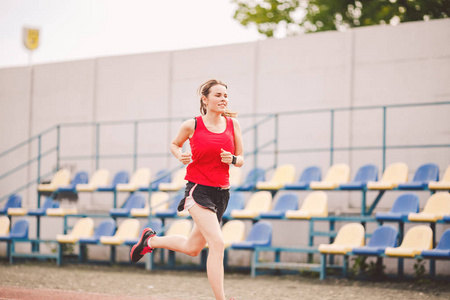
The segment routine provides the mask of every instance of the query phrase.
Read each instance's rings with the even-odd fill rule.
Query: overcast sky
[[[32,53],[31,62],[35,64],[107,56],[175,50],[254,41],[263,38],[255,29],[247,29],[233,19],[234,5],[229,0],[62,0],[0,0],[0,68],[29,65],[30,59],[29,51],[23,45],[22,27],[40,28],[40,47]]]

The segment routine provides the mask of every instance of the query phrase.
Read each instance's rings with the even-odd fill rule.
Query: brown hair
[[[206,106],[202,100],[202,96],[208,97],[207,96],[209,95],[210,91],[211,88],[216,85],[221,85],[227,88],[226,84],[219,80],[214,79],[210,79],[204,83],[198,88],[197,92],[200,97],[200,113],[204,116],[207,112]],[[222,115],[226,117],[236,117],[238,113],[230,111],[227,108],[224,113]]]

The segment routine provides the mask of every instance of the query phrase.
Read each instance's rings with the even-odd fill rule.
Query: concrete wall
[[[269,39],[257,42],[187,50],[93,59],[20,68],[0,69],[0,114],[1,152],[55,125],[70,122],[84,122],[83,126],[61,128],[61,156],[73,158],[60,161],[73,170],[95,171],[95,161],[86,159],[78,160],[72,156],[93,156],[96,152],[96,129],[91,122],[130,121],[120,125],[106,124],[100,128],[100,155],[132,154],[134,147],[134,120],[152,119],[157,121],[138,123],[138,153],[146,155],[138,159],[136,167],[147,166],[155,174],[159,169],[177,167],[178,162],[170,156],[151,156],[169,151],[169,145],[182,120],[200,114],[196,88],[209,78],[219,78],[227,83],[231,110],[239,111],[241,127],[245,129],[264,117],[253,115],[279,112],[279,164],[290,163],[295,165],[298,176],[306,166],[319,165],[325,173],[330,164],[330,153],[326,151],[297,152],[307,148],[321,149],[330,147],[330,111],[307,114],[294,113],[305,110],[450,101],[450,19],[415,22],[393,26],[375,26],[355,29],[347,32],[326,32],[281,39]],[[450,144],[450,105],[404,108],[388,108],[386,145]],[[381,146],[382,141],[382,109],[336,111],[334,118],[334,148]],[[408,164],[411,179],[418,166],[427,162],[438,163],[442,174],[450,162],[450,152],[448,148],[395,149],[387,151],[386,165],[400,160]],[[382,169],[382,156],[379,150],[359,151],[336,151],[332,162],[350,164],[353,177],[360,166],[372,162]],[[334,212],[360,211],[360,193],[329,192],[329,209]],[[37,155],[38,143],[37,140],[0,159],[1,174]],[[38,176],[37,164],[33,164],[0,182],[0,197]],[[284,225],[275,222],[276,243],[307,243],[307,225],[301,222],[293,230],[297,239],[291,239],[292,232],[279,233]],[[107,209],[112,204],[110,195],[82,194],[78,202],[82,209]],[[99,167],[110,169],[112,174],[121,169],[132,171],[132,158],[106,159],[99,160]],[[258,128],[258,145],[274,139],[274,118]],[[36,184],[21,194],[26,207],[36,207]],[[42,153],[55,147],[56,133],[55,129],[42,137]],[[269,167],[274,163],[273,146],[269,146],[268,153],[258,155],[258,166]],[[56,156],[52,154],[44,158],[41,165],[41,175],[56,167]],[[383,197],[377,209],[386,210],[390,208],[398,193],[392,192]],[[244,134],[245,151],[253,150],[254,135],[252,131]],[[242,170],[244,175],[255,165],[250,155]],[[420,192],[421,206],[425,204],[430,193]],[[446,227],[439,225],[437,231],[438,238]],[[376,193],[368,193],[368,202],[375,198]],[[303,200],[308,192],[298,192],[299,198]],[[127,196],[121,195],[119,203]],[[54,236],[53,229],[47,234]],[[389,264],[390,271],[396,266]],[[445,270],[438,266],[438,272]]]

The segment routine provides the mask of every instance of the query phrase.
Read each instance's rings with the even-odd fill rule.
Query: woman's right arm
[[[191,161],[191,156],[192,156],[190,151],[182,152],[182,147],[185,141],[193,136],[195,129],[195,119],[191,119],[186,121],[181,125],[179,130],[176,136],[172,142],[170,146],[171,151],[174,156],[185,165]]]

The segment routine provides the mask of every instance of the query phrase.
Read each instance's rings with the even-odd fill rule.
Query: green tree
[[[255,25],[260,33],[272,38],[276,30],[284,31],[288,36],[303,32],[312,32],[332,30],[343,30],[354,27],[381,24],[396,24],[402,22],[425,20],[441,18],[446,18],[450,16],[450,0],[361,0],[357,1],[351,0],[232,0],[237,6],[234,17],[238,21],[244,26]]]

